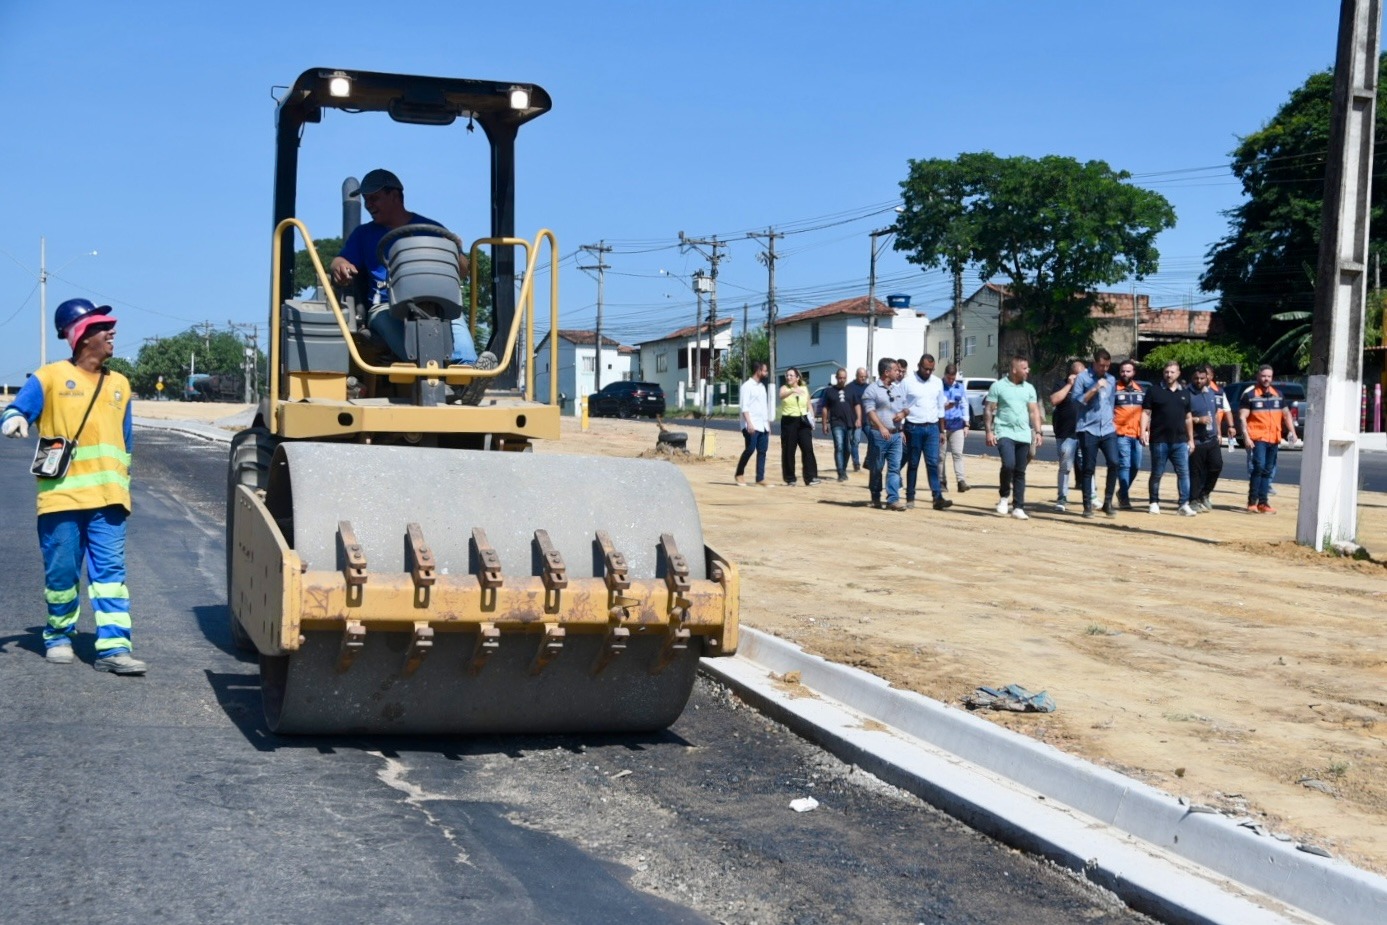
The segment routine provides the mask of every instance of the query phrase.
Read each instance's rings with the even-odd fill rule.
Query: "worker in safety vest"
[[[47,661],[56,664],[72,664],[79,609],[79,585],[83,561],[87,566],[88,594],[96,625],[94,668],[122,675],[144,675],[147,665],[132,656],[131,625],[125,562],[125,523],[130,510],[131,388],[126,376],[104,368],[113,353],[115,319],[110,308],[79,298],[63,301],[54,314],[58,334],[72,346],[72,359],[50,363],[35,371],[0,417],[0,433],[8,437],[27,438],[30,425],[37,425],[39,448],[33,470],[37,478],[38,531],[45,570],[46,625],[42,633]]]
[[[1239,414],[1244,445],[1248,452],[1252,467],[1249,488],[1247,511],[1252,513],[1275,514],[1276,510],[1269,505],[1272,479],[1280,444],[1283,439],[1289,439],[1293,445],[1299,445],[1289,404],[1273,385],[1274,371],[1270,365],[1263,365],[1259,369],[1255,384],[1243,392],[1240,401]]]
[[[1117,439],[1119,460],[1117,490],[1118,509],[1126,511],[1133,509],[1130,494],[1130,486],[1135,482],[1142,465],[1143,445],[1141,441],[1142,425],[1142,412],[1146,393],[1135,379],[1136,365],[1132,359],[1121,361],[1113,398],[1114,408],[1113,413]]]

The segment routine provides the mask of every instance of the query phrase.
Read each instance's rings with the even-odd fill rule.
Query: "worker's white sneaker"
[[[136,659],[127,653],[97,658],[92,665],[96,670],[109,672],[122,675],[131,675],[144,674],[148,668],[145,662]]]
[[[71,664],[74,659],[73,650],[71,644],[57,644],[47,648],[45,655],[46,661],[52,664]]]
[[[1159,515],[1161,512],[1160,506],[1158,502],[1151,502],[1148,509],[1150,514],[1155,515]]]
[[[1009,512],[1009,498],[1001,498],[997,504],[995,509],[998,514],[1005,515]]]
[[[1029,518],[1024,509],[1017,507],[1012,510],[1010,516],[1019,520],[1028,520]]]
[[[1181,505],[1178,509],[1178,513],[1183,516],[1197,516],[1198,512],[1188,503]]]

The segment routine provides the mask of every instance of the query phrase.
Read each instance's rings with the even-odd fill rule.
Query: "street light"
[[[877,237],[890,237],[899,230],[894,225],[887,228],[871,231],[869,235],[871,255],[869,273],[869,293],[868,304],[869,312],[867,342],[867,366],[870,374],[875,374],[874,357],[874,335],[877,324],[875,293],[877,258],[888,242],[883,242],[878,248]]]
[[[49,320],[46,309],[46,288],[49,275],[46,266],[46,239],[41,236],[40,243],[40,268],[39,272],[40,296],[40,367],[46,365],[46,348]],[[81,257],[86,256],[97,256],[98,252],[94,250],[79,254],[71,258],[55,271],[54,276]]]

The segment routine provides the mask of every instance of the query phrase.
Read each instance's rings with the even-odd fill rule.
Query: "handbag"
[[[106,375],[106,370],[103,366],[93,395],[75,435],[71,438],[61,436],[51,437],[39,436],[30,472],[37,477],[47,479],[60,479],[66,476],[73,454],[78,445],[78,440],[99,395]]]

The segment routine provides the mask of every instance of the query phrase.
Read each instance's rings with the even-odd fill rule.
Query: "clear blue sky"
[[[273,88],[316,66],[533,82],[552,93],[554,110],[520,132],[517,225],[522,234],[553,228],[564,256],[603,238],[610,244],[605,330],[629,344],[693,322],[693,298],[684,280],[705,262],[677,247],[677,233],[724,236],[733,243],[720,280],[720,311],[763,318],[766,274],[746,233],[771,226],[795,233],[781,241],[777,277],[782,315],[866,292],[870,231],[887,225],[909,160],[976,151],[1105,160],[1173,201],[1179,224],[1160,238],[1161,273],[1137,286],[1161,306],[1195,300],[1204,253],[1227,228],[1221,211],[1237,204],[1240,190],[1225,166],[1238,137],[1258,129],[1309,74],[1332,65],[1339,5],[1331,0],[1171,0],[1158,4],[1062,0],[933,0],[929,2],[536,2],[532,4],[337,2],[0,2],[0,77],[10,129],[4,142],[7,218],[0,232],[0,382],[17,382],[38,363],[39,240],[47,238],[49,308],[76,294],[112,303],[121,319],[116,353],[133,358],[143,338],[176,333],[197,322],[266,324],[273,141]],[[379,165],[396,170],[407,187],[407,204],[472,238],[487,230],[485,141],[480,130],[402,128],[383,116],[332,114],[305,135],[299,212],[317,237],[337,235],[339,182]],[[906,292],[932,315],[948,307],[948,279],[922,272],[889,249],[879,262],[879,293]],[[567,260],[561,274],[562,326],[591,328],[597,283]],[[65,355],[53,338],[48,359]]]

